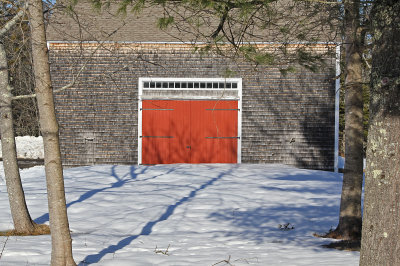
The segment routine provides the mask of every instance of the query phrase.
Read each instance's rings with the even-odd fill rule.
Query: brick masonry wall
[[[212,54],[204,54],[196,53],[191,46],[183,44],[104,44],[100,45],[92,43],[50,43],[51,72],[54,89],[56,90],[70,83],[75,75],[79,73],[77,83],[71,88],[55,93],[56,107],[60,128],[60,136],[63,161],[66,166],[73,166],[93,164],[137,164],[138,100],[138,77],[172,77],[209,78],[224,77],[228,69],[236,77],[243,79],[242,115],[242,163],[280,163],[305,168],[332,170],[334,154],[334,119],[335,97],[333,59],[327,60],[329,67],[315,74],[299,67],[296,72],[283,76],[275,66],[259,66],[255,68],[250,62],[234,61]],[[315,50],[325,51],[326,47],[317,46]]]

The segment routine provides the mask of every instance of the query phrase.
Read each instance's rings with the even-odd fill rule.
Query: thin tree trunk
[[[36,88],[35,90],[37,99],[40,119],[40,129],[43,137],[45,157],[45,167],[48,197],[50,227],[52,238],[52,246],[51,265],[55,266],[76,265],[72,256],[72,242],[69,228],[64,187],[63,173],[59,143],[59,135],[58,126],[56,118],[50,76],[50,71],[43,13],[42,0],[30,0],[28,10],[31,29],[32,43],[32,54]]]
[[[363,102],[362,79],[361,37],[359,13],[360,1],[345,1],[345,44],[346,67],[345,90],[345,131],[346,135],[345,142],[345,164],[342,189],[339,219],[339,223],[335,231],[327,236],[347,240],[353,240],[360,239],[362,222],[361,203],[363,172]]]
[[[400,11],[400,3],[396,0],[383,0],[375,2],[371,13],[374,45],[372,55],[370,117],[370,122],[367,151],[367,164],[365,186],[364,217],[360,258],[360,265],[400,265],[400,137]]]
[[[0,125],[3,163],[9,201],[14,227],[15,233],[20,234],[32,234],[35,229],[35,224],[32,220],[28,211],[17,162],[17,158],[15,140],[13,125],[12,106],[12,96],[9,85],[8,74],[8,70],[6,54],[3,44],[0,42]]]

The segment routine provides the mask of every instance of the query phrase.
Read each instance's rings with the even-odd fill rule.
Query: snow
[[[344,169],[345,162],[345,158],[341,156],[339,156],[338,159],[338,168],[340,169]]]
[[[322,233],[337,225],[339,209],[342,175],[338,173],[298,169],[281,165],[225,164],[207,164],[201,165],[178,164],[174,165],[139,166],[106,165],[72,168],[64,170],[70,228],[72,232],[74,260],[81,265],[183,265],[359,265],[359,252],[340,251],[322,248],[331,240],[312,237],[312,232]],[[0,260],[0,265],[49,265],[51,249],[50,235],[29,237],[0,237],[0,252],[4,248]],[[48,223],[45,177],[43,165],[21,170],[27,203],[32,217],[39,223]],[[0,165],[0,230],[12,229],[12,221],[9,208],[3,171]],[[278,227],[287,223],[295,227],[291,230],[282,230]]]
[[[322,248],[321,244],[328,244],[330,240],[315,238],[312,233],[322,233],[337,225],[341,190],[342,174],[299,169],[281,165],[224,164],[202,165],[177,164],[173,165],[141,166],[104,165],[73,168],[64,170],[70,228],[72,232],[74,259],[82,266],[89,264],[100,265],[253,265],[358,265],[359,253],[333,250]],[[49,265],[51,252],[50,235],[29,237],[0,237],[0,265]],[[20,171],[31,217],[38,223],[48,223],[45,176],[43,165]],[[19,157],[28,158],[43,158],[42,138],[17,137],[17,146]],[[2,166],[0,162],[0,231],[13,228]],[[281,230],[287,223],[291,230]]]
[[[24,136],[19,136],[15,138],[16,140],[17,156],[18,158],[35,159],[44,159],[43,142],[42,137]],[[2,158],[2,154],[1,143],[0,141],[0,158]]]
[[[341,156],[339,156],[338,159],[338,168],[340,169],[344,169],[345,163],[345,158]],[[365,172],[366,166],[366,158],[363,158],[363,168]]]

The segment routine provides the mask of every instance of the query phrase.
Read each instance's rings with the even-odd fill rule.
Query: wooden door
[[[192,163],[237,163],[237,156],[238,116],[238,105],[237,101],[192,101],[191,106],[192,111],[191,114],[191,132],[192,130],[191,141],[192,145],[191,156]]]
[[[157,100],[144,100],[142,106],[142,164],[196,163],[237,163],[238,109],[238,105],[237,101],[207,101],[201,100],[197,101]]]

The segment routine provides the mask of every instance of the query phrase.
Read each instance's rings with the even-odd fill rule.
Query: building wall
[[[137,164],[138,96],[138,77],[170,77],[213,78],[229,76],[243,79],[242,115],[242,163],[280,163],[305,168],[332,170],[334,161],[334,114],[335,110],[334,59],[327,60],[328,67],[316,73],[299,67],[296,72],[283,76],[276,66],[255,66],[249,62],[235,61],[213,54],[194,52],[193,47],[185,44],[166,44],[156,43],[138,44],[104,43],[100,45],[95,43],[49,43],[53,88],[57,90],[70,83],[78,73],[77,83],[72,87],[55,93],[56,108],[60,127],[61,146],[64,165],[71,166],[94,164]],[[325,51],[328,47],[318,44],[314,49],[321,52]]]

